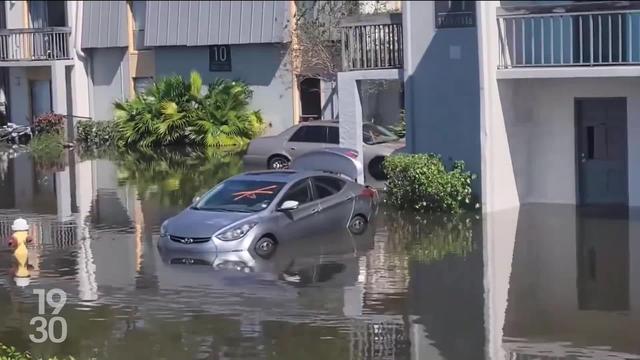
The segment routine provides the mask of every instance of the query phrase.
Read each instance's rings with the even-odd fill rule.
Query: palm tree
[[[259,111],[251,111],[248,106],[253,93],[246,84],[236,81],[218,80],[211,84],[203,91],[202,79],[199,73],[192,71],[188,83],[178,76],[167,77],[156,82],[151,88],[131,100],[115,103],[114,113],[119,135],[118,144],[122,147],[135,147],[146,148],[173,145],[190,145],[212,147],[242,146],[252,138],[260,134],[263,129],[263,122]]]

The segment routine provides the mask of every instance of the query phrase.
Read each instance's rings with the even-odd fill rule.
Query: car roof
[[[234,176],[229,180],[254,180],[263,181],[284,182],[289,183],[310,176],[335,176],[335,174],[321,171],[308,171],[286,170],[262,170],[260,171],[253,171],[242,173]]]
[[[312,120],[314,121],[302,122],[297,125],[302,126],[338,126],[338,120]]]

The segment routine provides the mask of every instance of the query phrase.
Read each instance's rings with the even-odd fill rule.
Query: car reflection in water
[[[273,257],[269,259],[264,259],[252,251],[222,252],[208,252],[176,251],[158,248],[164,263],[175,267],[188,266],[195,272],[209,273],[202,270],[208,267],[212,271],[238,272],[247,274],[255,273],[274,281],[278,280],[294,286],[304,286],[326,282],[340,276],[347,267],[343,262],[348,259],[355,259],[373,248],[373,241],[376,230],[375,222],[372,222],[365,233],[358,235],[353,234],[346,229],[342,229],[322,235],[313,236],[284,244],[277,249]],[[354,279],[347,275],[342,280],[346,283],[353,283],[358,279],[356,274]]]

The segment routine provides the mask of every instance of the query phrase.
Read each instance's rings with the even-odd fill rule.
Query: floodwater
[[[0,156],[0,236],[10,236],[10,224],[18,215],[29,219],[34,243],[29,252],[29,284],[15,280],[18,265],[3,241],[0,253],[0,342],[41,355],[72,355],[79,359],[448,359],[640,359],[640,223],[636,212],[594,211],[559,205],[537,205],[481,218],[478,213],[452,217],[418,217],[385,209],[367,233],[357,238],[341,233],[327,234],[324,240],[303,248],[282,246],[269,261],[254,258],[249,254],[160,254],[156,247],[159,225],[190,202],[191,197],[244,168],[240,156],[231,154],[142,154],[91,159],[71,153],[59,161],[40,163],[24,153]],[[62,289],[68,297],[59,314],[67,323],[67,338],[61,342],[32,343],[28,335],[38,334],[32,319],[40,311],[35,290]],[[61,337],[59,325],[53,326],[53,338]],[[45,318],[51,319],[53,308],[45,306]]]

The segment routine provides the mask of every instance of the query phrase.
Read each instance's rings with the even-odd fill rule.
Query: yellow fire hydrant
[[[27,221],[21,218],[14,220],[12,227],[13,234],[8,244],[14,249],[14,256],[17,262],[18,267],[17,268],[14,279],[17,285],[21,287],[28,286],[30,282],[30,273],[28,269],[28,251],[27,244],[31,243],[32,240],[28,233],[29,227]]]

